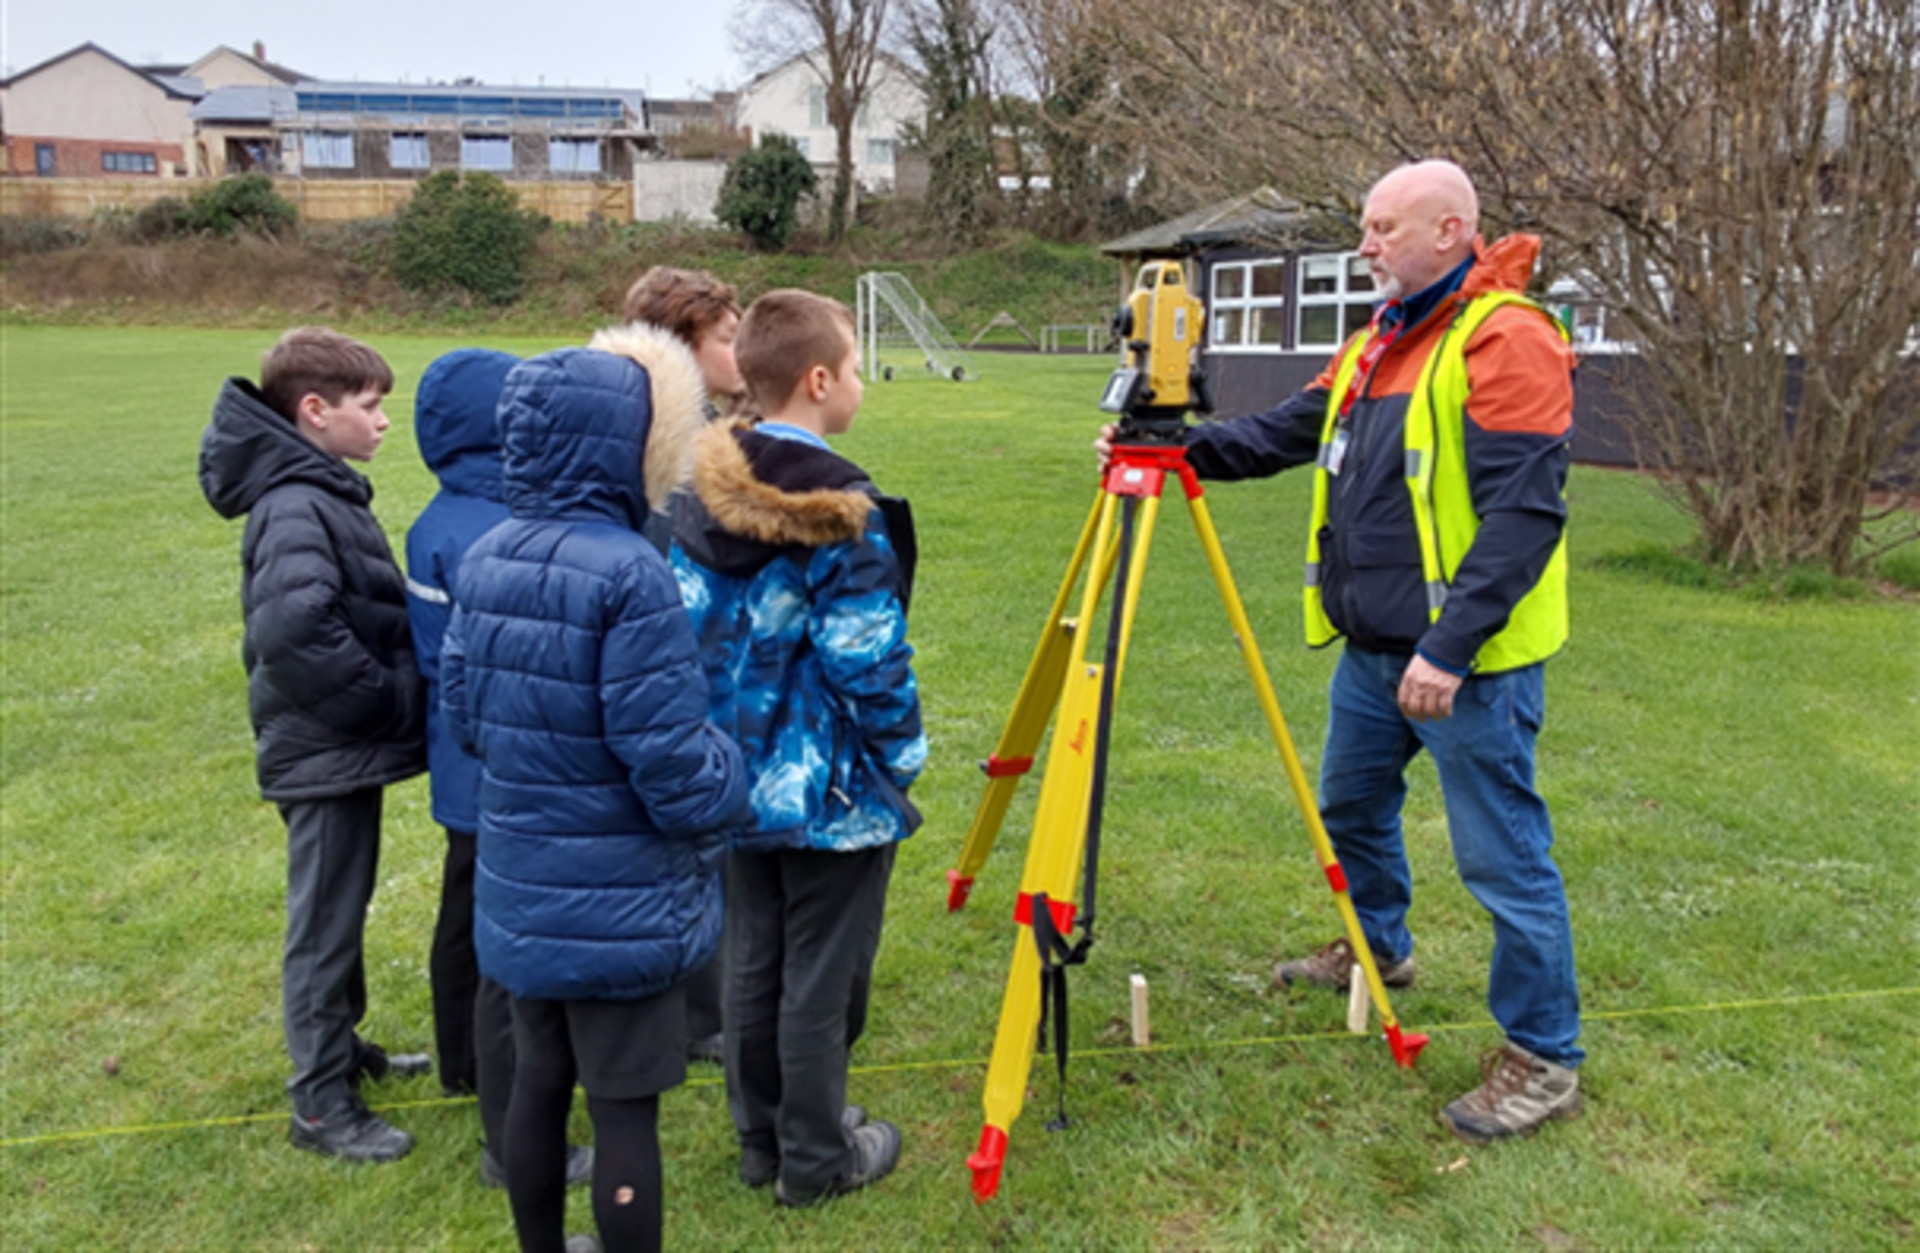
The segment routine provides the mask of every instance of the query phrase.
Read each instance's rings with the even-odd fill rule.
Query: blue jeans
[[[1396,692],[1410,658],[1361,650],[1348,643],[1331,682],[1329,723],[1320,781],[1322,818],[1347,878],[1362,930],[1378,959],[1400,961],[1413,953],[1413,938],[1405,922],[1413,891],[1401,823],[1406,767],[1423,747],[1438,767],[1456,865],[1466,887],[1493,918],[1495,938],[1488,988],[1488,1008],[1510,1040],[1536,1055],[1566,1066],[1579,1065],[1579,1001],[1564,883],[1551,856],[1552,830],[1547,808],[1534,787],[1534,749],[1544,710],[1543,667],[1538,664],[1510,672],[1467,678],[1456,695],[1452,717],[1423,723],[1410,722],[1397,707]]]

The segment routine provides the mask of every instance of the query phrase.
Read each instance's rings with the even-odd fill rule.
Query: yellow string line
[[[1584,1012],[1582,1021],[1616,1021],[1663,1016],[1716,1013],[1920,995],[1920,985],[1912,986],[1650,1008]],[[1306,1043],[1371,1039],[1373,1034],[1339,1031],[1285,1034],[1220,1041],[1205,1041],[1074,1050],[1074,1056],[1084,1059],[1150,1055]],[[0,1139],[0,1149],[54,1143],[280,1121],[289,1117],[285,1111],[278,1112],[82,1130]],[[874,1075],[988,1066],[990,1058],[978,1056],[850,1067],[851,1075]],[[475,1097],[462,1096],[387,1103],[376,1108],[381,1112],[472,1104]],[[1494,1025],[1490,1019],[1434,1024],[1420,1028],[1429,1035],[1479,1030]],[[682,1087],[715,1087],[723,1082],[718,1077],[689,1079]]]

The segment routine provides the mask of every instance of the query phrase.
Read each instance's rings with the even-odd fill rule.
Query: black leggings
[[[566,1128],[575,1081],[571,1061],[560,1067],[526,1065],[518,1066],[508,1117],[506,1171],[512,1213],[523,1253],[564,1253]],[[659,1253],[662,1239],[662,1184],[657,1125],[659,1100],[656,1095],[623,1100],[587,1098],[596,1141],[592,1196],[595,1221],[605,1253]]]

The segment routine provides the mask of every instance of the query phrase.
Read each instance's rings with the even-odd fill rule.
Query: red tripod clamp
[[[1102,490],[1115,496],[1156,497],[1160,495],[1164,478],[1169,473],[1177,474],[1189,500],[1205,494],[1198,478],[1187,461],[1185,447],[1178,445],[1148,445],[1120,444],[1113,447],[1102,481]]]

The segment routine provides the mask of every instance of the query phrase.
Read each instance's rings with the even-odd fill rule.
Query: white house
[[[23,71],[0,84],[4,98],[8,174],[45,177],[150,176],[185,173],[190,109],[205,89],[190,77],[135,67],[94,44],[86,43]]]
[[[211,91],[224,86],[285,86],[304,81],[305,75],[265,60],[263,48],[256,44],[253,57],[221,45],[189,65],[133,65],[93,43],[86,43],[30,68],[0,84],[6,119],[7,173],[24,176],[86,178],[219,173],[193,141],[191,109]]]
[[[770,131],[792,136],[824,181],[831,177],[836,158],[836,136],[827,119],[825,80],[804,55],[797,55],[759,75],[741,89],[736,106],[736,122],[752,142]],[[903,65],[883,54],[876,58],[866,99],[854,122],[852,159],[855,184],[865,191],[891,192],[896,180],[896,153],[903,125],[924,118],[924,97]]]

